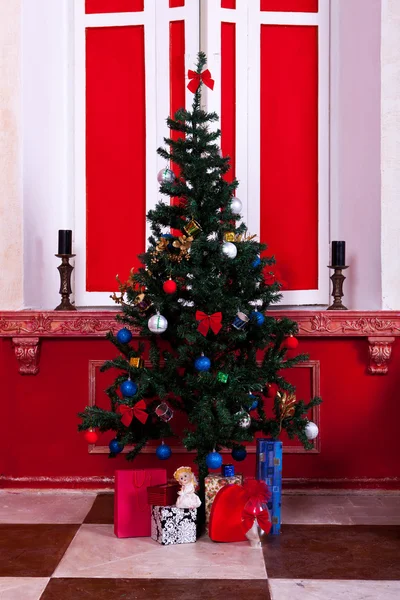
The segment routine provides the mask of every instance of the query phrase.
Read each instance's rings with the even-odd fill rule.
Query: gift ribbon
[[[193,93],[197,91],[199,87],[201,82],[203,83],[212,90],[214,86],[214,81],[211,77],[211,72],[207,69],[201,73],[198,73],[191,70],[188,71],[188,77],[190,80],[187,86],[189,90]]]
[[[210,327],[214,334],[218,334],[218,333],[222,327],[222,312],[217,312],[211,315],[208,315],[201,311],[197,311],[195,316],[196,320],[200,321],[197,330],[204,336],[206,336]]]
[[[257,503],[264,503],[268,501],[271,497],[271,493],[267,485],[264,481],[260,480],[251,479],[247,479],[243,484],[243,488],[246,493],[246,498],[252,501],[253,505]]]
[[[146,423],[149,414],[145,411],[146,407],[144,400],[141,400],[132,407],[127,406],[123,404],[119,406],[119,411],[122,416],[121,420],[123,424],[127,427],[131,424],[134,415],[142,424]]]
[[[268,511],[264,510],[257,514],[251,512],[244,509],[242,515],[242,523],[243,529],[245,533],[250,530],[256,520],[262,530],[266,533],[270,532],[271,524]]]

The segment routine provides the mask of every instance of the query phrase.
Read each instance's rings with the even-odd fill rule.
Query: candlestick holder
[[[334,269],[334,273],[330,278],[333,284],[332,294],[334,301],[331,306],[329,306],[327,310],[349,310],[342,304],[343,290],[343,283],[346,278],[341,271],[348,268],[348,266],[328,266],[329,269]]]
[[[60,274],[60,288],[59,292],[62,297],[61,303],[54,310],[65,310],[70,311],[77,310],[75,306],[71,304],[69,297],[72,292],[71,283],[71,275],[74,267],[68,263],[70,259],[76,255],[74,254],[56,254],[55,256],[61,259],[62,263],[58,266],[58,270]]]

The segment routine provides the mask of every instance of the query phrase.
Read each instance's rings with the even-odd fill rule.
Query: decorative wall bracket
[[[20,338],[12,338],[15,353],[19,366],[19,373],[23,375],[36,375],[39,371],[40,343],[40,337],[22,337]]]
[[[392,350],[392,346],[395,340],[395,337],[368,337],[369,349],[369,359],[368,373],[375,375],[384,375],[388,373],[388,364],[390,360]]]

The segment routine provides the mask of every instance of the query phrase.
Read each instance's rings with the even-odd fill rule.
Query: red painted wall
[[[89,455],[83,436],[76,431],[78,420],[76,414],[88,403],[88,360],[103,360],[114,355],[114,348],[105,340],[43,340],[39,374],[35,376],[20,376],[10,339],[0,339],[0,380],[2,384],[2,403],[0,469],[4,486],[9,477],[23,477],[112,476],[115,469],[130,467],[122,455],[112,461],[105,455]],[[321,394],[324,400],[321,410],[321,454],[284,455],[283,473],[285,478],[351,479],[364,478],[400,478],[400,457],[398,435],[398,394],[400,379],[400,344],[395,342],[388,376],[372,376],[367,374],[368,348],[366,339],[304,339],[298,348],[309,353],[311,360],[319,360],[321,368]],[[177,455],[165,463],[170,475],[179,464],[191,464],[191,455]],[[154,454],[147,454],[139,457],[134,463],[137,468],[153,467],[159,463]],[[254,475],[255,455],[250,455],[242,465],[245,474]]]

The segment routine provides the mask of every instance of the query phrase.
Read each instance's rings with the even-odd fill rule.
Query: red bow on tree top
[[[145,412],[146,404],[144,400],[140,400],[132,407],[124,405],[119,405],[118,410],[122,416],[121,420],[123,424],[127,427],[131,424],[134,415],[143,425],[146,422],[149,415]]]
[[[200,321],[197,330],[204,336],[206,336],[210,327],[214,334],[219,334],[218,333],[222,327],[222,313],[218,312],[211,315],[208,315],[201,311],[196,311],[195,319]]]
[[[210,71],[207,69],[201,73],[198,73],[188,69],[188,77],[190,80],[187,86],[189,90],[193,93],[195,93],[199,87],[201,82],[203,83],[212,90],[214,86],[214,80],[212,79]]]

